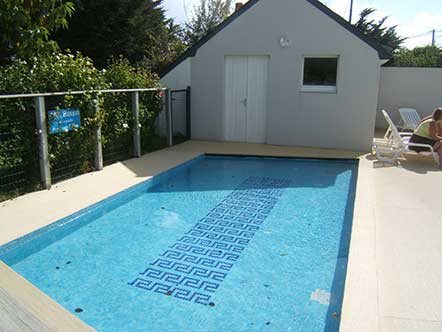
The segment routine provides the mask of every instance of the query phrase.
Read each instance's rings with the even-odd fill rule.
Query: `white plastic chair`
[[[438,153],[436,153],[431,145],[424,144],[410,143],[409,140],[412,134],[413,133],[400,133],[388,114],[384,109],[382,113],[389,126],[391,133],[389,137],[382,139],[375,139],[373,145],[373,149],[378,159],[379,160],[384,162],[395,163],[399,158],[405,154],[410,154],[432,156],[438,167],[440,164]],[[428,151],[418,153],[408,148],[412,146],[426,148]]]
[[[415,130],[421,122],[421,118],[416,109],[410,108],[399,108],[399,112],[402,120],[401,122],[402,130]]]

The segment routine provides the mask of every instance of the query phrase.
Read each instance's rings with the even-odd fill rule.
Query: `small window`
[[[337,75],[338,57],[305,57],[304,60],[304,67],[303,86],[302,91],[307,92],[336,92]]]

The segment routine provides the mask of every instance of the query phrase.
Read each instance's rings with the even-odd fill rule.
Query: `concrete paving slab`
[[[438,332],[442,331],[442,322],[423,321],[406,319],[401,319],[395,318],[385,317],[381,319],[380,332],[389,332],[393,331],[408,332]]]
[[[442,265],[440,261],[442,254],[441,238],[442,230],[442,218],[432,214],[431,210],[408,208],[399,209],[382,207],[377,210],[378,269],[379,279],[379,297],[380,311],[382,315],[420,320],[442,321],[442,289],[439,285],[442,279]]]

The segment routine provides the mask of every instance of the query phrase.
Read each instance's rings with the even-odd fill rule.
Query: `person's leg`
[[[435,143],[434,148],[435,152],[437,152],[439,156],[439,168],[442,169],[442,142],[440,141]]]

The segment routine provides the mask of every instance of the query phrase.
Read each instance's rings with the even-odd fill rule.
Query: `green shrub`
[[[0,68],[0,93],[5,94],[20,94],[27,93],[103,89],[109,86],[101,72],[94,67],[91,60],[79,54],[73,55],[53,54],[43,57],[34,58],[31,62],[17,61],[8,66]],[[82,126],[75,131],[53,135],[49,135],[48,140],[52,174],[55,181],[77,174],[90,169],[94,150],[93,142],[94,138],[94,131],[99,121],[95,111],[95,95],[91,93],[80,95],[73,95],[45,97],[46,110],[65,108],[80,108]],[[31,97],[23,99],[11,99],[3,100],[0,104],[0,126],[7,128],[8,135],[1,140],[0,147],[0,171],[7,179],[11,174],[22,174],[17,180],[32,187],[38,183],[38,144],[35,129],[34,101]],[[5,190],[11,189],[6,186]]]
[[[132,98],[131,93],[117,93],[103,95],[105,112],[102,130],[103,136],[103,148],[105,161],[110,161],[127,158],[128,155],[132,154],[132,150],[126,147],[132,147],[133,118],[132,115]],[[113,59],[107,69],[103,71],[106,80],[112,89],[151,88],[160,88],[159,77],[145,68],[141,67],[134,67],[125,59],[120,57]],[[152,141],[155,134],[154,129],[154,124],[161,108],[161,94],[157,92],[139,92],[139,111],[141,130],[141,137],[143,150],[146,150],[147,145]]]
[[[434,67],[442,67],[442,48],[435,46],[425,46],[423,47],[417,47],[413,49],[401,49],[394,55],[393,59],[388,62],[385,66],[406,67],[425,67],[429,68]]]
[[[79,95],[52,96],[45,98],[46,110],[69,108],[81,109],[81,127],[70,132],[49,135],[48,140],[52,176],[54,182],[92,170],[93,166],[95,132],[98,125],[102,126],[102,137],[104,150],[113,145],[121,145],[125,156],[118,156],[117,160],[128,157],[131,153],[133,124],[130,93],[97,95],[94,91]],[[16,61],[10,65],[0,68],[0,94],[19,94],[39,92],[45,92],[111,89],[144,88],[159,87],[159,77],[142,68],[134,68],[125,60],[121,58],[112,61],[107,70],[100,71],[96,69],[90,59],[78,53],[76,55],[66,54],[57,54],[36,58],[32,62]],[[39,182],[38,147],[35,122],[34,100],[30,98],[8,99],[0,101],[0,194],[18,189],[17,182],[20,181],[24,190],[35,188]],[[140,119],[143,142],[154,141],[154,123],[160,109],[161,95],[156,92],[142,92],[140,96]],[[16,174],[19,169],[17,181],[11,181],[11,174]],[[98,113],[96,106],[98,100]]]

